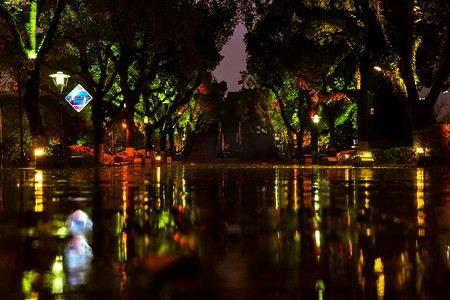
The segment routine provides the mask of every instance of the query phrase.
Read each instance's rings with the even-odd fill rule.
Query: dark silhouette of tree
[[[28,67],[24,69],[26,73],[26,88],[23,99],[33,141],[35,147],[41,147],[46,145],[45,131],[38,103],[41,78],[40,69],[53,45],[54,40],[58,34],[58,25],[64,10],[64,0],[46,1],[30,0],[32,1],[3,1],[0,5],[0,16],[5,21],[8,26],[20,60],[29,62]]]
[[[136,120],[142,122],[144,116],[148,116],[150,120],[147,130],[151,131],[172,119],[180,108],[190,101],[195,91],[202,81],[202,73],[214,68],[221,59],[219,52],[227,38],[231,35],[234,22],[235,11],[233,1],[204,1],[186,2],[157,0],[153,1],[110,1],[95,0],[91,1],[79,1],[79,5],[74,9],[65,24],[67,31],[66,38],[70,40],[80,61],[81,70],[80,77],[93,97],[92,108],[92,119],[94,127],[94,140],[95,160],[98,164],[102,164],[105,130],[105,123],[114,113],[122,112],[127,124],[127,148],[132,150],[134,146],[134,131]],[[157,121],[155,117],[164,101],[170,105],[164,106],[165,114]],[[136,107],[142,100],[145,111],[136,111]],[[153,110],[148,103],[149,99],[155,99]]]
[[[246,37],[248,57],[248,71],[253,77],[252,81],[257,87],[269,90],[269,101],[276,100],[276,106],[284,126],[297,143],[298,155],[302,155],[303,138],[305,130],[313,132],[316,125],[312,121],[312,116],[320,111],[322,106],[327,114],[327,118],[323,118],[328,122],[332,139],[331,147],[335,148],[334,137],[334,120],[341,112],[341,105],[336,105],[342,97],[333,97],[346,93],[355,87],[354,76],[346,74],[345,72],[355,73],[355,66],[343,63],[350,58],[332,51],[337,45],[326,40],[318,42],[310,38],[307,34],[310,29],[298,22],[294,22],[292,18],[294,11],[287,1],[274,1],[273,3],[264,5],[256,9],[259,14]]]
[[[309,1],[296,1],[294,6],[299,22],[308,22],[318,35],[323,35],[324,31],[332,26],[337,28],[325,36],[335,39],[345,38],[351,46],[358,58],[362,91],[368,89],[367,84],[368,78],[374,66],[379,66],[382,72],[391,83],[394,91],[409,117],[412,129],[423,129],[433,124],[434,120],[433,108],[441,91],[445,89],[450,70],[449,23],[448,13],[450,4],[446,1],[423,1],[419,3],[412,1],[371,1],[360,0],[339,2],[333,1],[323,1],[313,4]],[[421,72],[430,78],[421,78],[417,76],[416,70],[429,67],[429,61],[418,61],[417,53],[421,51],[421,36],[433,36],[435,53],[433,71],[428,73]],[[421,82],[431,84],[431,91],[424,100],[419,99],[418,90]],[[360,106],[365,101],[359,101]],[[428,42],[427,47],[431,46]]]

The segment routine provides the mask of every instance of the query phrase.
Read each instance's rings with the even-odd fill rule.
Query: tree
[[[255,19],[255,23],[250,25],[249,32],[246,36],[247,50],[249,56],[247,61],[249,73],[253,75],[256,86],[271,90],[269,94],[277,103],[276,107],[285,127],[297,141],[297,147],[302,155],[303,136],[306,129],[312,131],[315,126],[310,118],[319,111],[321,106],[325,106],[328,118],[332,140],[334,142],[334,120],[340,112],[340,105],[335,105],[342,96],[354,87],[354,76],[348,76],[344,71],[348,72],[348,67],[352,68],[350,72],[354,73],[355,67],[345,63],[349,58],[332,51],[337,45],[327,41],[317,42],[308,35],[310,29],[304,24],[292,21],[293,9],[288,1],[275,1],[256,7],[259,14]]]
[[[25,61],[32,61],[26,70],[27,74],[26,90],[24,96],[24,103],[30,127],[31,134],[35,147],[41,147],[46,144],[45,131],[38,103],[41,76],[40,72],[41,66],[44,62],[46,56],[52,48],[53,42],[57,35],[57,29],[59,22],[64,10],[64,0],[46,1],[30,0],[32,1],[2,1],[0,4],[0,15],[6,23],[9,29],[17,51],[20,60]]]
[[[96,162],[101,164],[104,145],[105,123],[114,113],[122,112],[127,122],[127,149],[134,149],[134,129],[136,120],[141,122],[144,116],[148,116],[151,121],[147,128],[151,131],[158,128],[175,116],[178,110],[188,102],[201,82],[201,74],[217,65],[220,60],[219,52],[225,41],[231,35],[235,17],[234,1],[203,1],[187,2],[155,0],[151,1],[130,0],[126,1],[104,1],[100,0],[86,1],[80,0],[78,5],[72,10],[65,23],[65,36],[70,42],[80,62],[80,77],[93,97],[92,106],[92,118],[94,127]],[[156,114],[162,106],[160,99],[171,103],[161,119],[155,120]],[[155,100],[155,106],[148,105],[149,98]],[[137,106],[145,108],[145,111],[136,111]],[[141,100],[145,105],[138,105]]]
[[[342,39],[347,40],[358,59],[361,89],[358,111],[364,110],[362,117],[367,117],[365,107],[360,107],[367,104],[366,94],[368,78],[373,66],[379,66],[391,84],[394,91],[409,117],[413,130],[423,129],[433,124],[433,108],[439,94],[446,86],[450,69],[450,49],[449,44],[450,30],[448,13],[450,4],[446,1],[433,0],[419,2],[406,0],[398,1],[371,1],[360,0],[356,1],[295,1],[296,20],[300,22],[307,22],[312,30],[311,36],[315,39],[323,40],[325,38]],[[428,49],[435,49],[435,62],[433,72],[422,72],[418,74],[430,76],[428,78],[418,78],[416,70],[429,65],[429,61],[422,62],[417,60],[419,51],[421,51],[421,35],[434,37],[435,47],[427,44]],[[417,90],[421,82],[431,84],[431,91],[423,101],[419,99]]]
[[[143,88],[144,115],[150,116],[150,123],[147,127],[148,135],[159,128],[161,129],[161,149],[165,151],[165,138],[168,133],[171,141],[173,133],[172,129],[178,118],[178,112],[188,105],[202,82],[207,82],[207,78],[202,78],[217,66],[221,59],[219,52],[232,33],[236,22],[236,8],[235,1],[200,1],[179,3],[179,1],[160,1],[161,9],[154,9],[146,35],[151,37],[151,42],[144,55],[139,58],[147,61],[147,66],[153,66],[148,70],[153,75],[151,80]],[[152,62],[148,65],[149,57]],[[173,22],[174,18],[178,22]]]

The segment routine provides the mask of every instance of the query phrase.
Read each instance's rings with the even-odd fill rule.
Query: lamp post
[[[144,123],[145,142],[145,152],[144,156],[145,158],[147,157],[149,141],[148,140],[148,128],[149,118],[146,116],[145,116],[143,121]]]
[[[58,72],[55,74],[51,74],[50,76],[53,80],[54,83],[58,89],[59,95],[59,117],[60,121],[59,128],[59,153],[61,156],[62,152],[62,94],[65,86],[67,85],[68,79],[70,75],[65,74],[62,72]]]
[[[313,145],[312,144],[313,157],[316,163],[318,160],[318,129],[319,117],[316,113],[313,117],[314,129]]]

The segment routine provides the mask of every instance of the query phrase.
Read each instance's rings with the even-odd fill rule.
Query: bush
[[[379,149],[373,149],[371,150],[375,158],[376,163],[381,165],[386,164],[416,164],[418,158],[412,147],[395,147],[397,148]]]
[[[94,156],[94,150],[91,148],[87,146],[81,145],[71,145],[69,147],[71,151],[71,155],[74,156],[81,156],[85,157]]]

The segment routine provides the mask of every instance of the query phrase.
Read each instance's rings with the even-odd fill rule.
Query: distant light
[[[425,153],[424,152],[424,149],[421,147],[417,147],[416,149],[416,153],[421,154]]]
[[[379,72],[383,71],[382,70],[382,68],[378,66],[375,66],[374,69]]]
[[[314,115],[313,120],[313,122],[317,124],[319,121],[319,116],[318,115]]]
[[[156,156],[156,160],[159,161],[161,160],[161,156]]]
[[[146,116],[145,115],[143,122],[146,124],[149,122],[149,118]]]
[[[126,123],[122,123],[122,127],[125,128],[127,128],[127,124]]]
[[[35,151],[35,156],[42,156],[44,154],[44,150],[41,148],[36,148]]]

